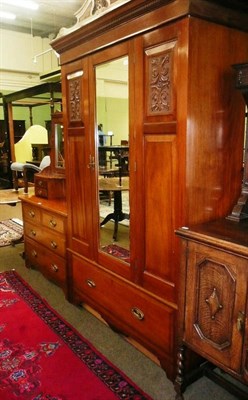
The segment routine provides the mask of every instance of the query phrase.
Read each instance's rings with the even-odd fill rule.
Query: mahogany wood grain
[[[160,358],[169,377],[173,378],[176,368],[176,339],[180,329],[177,320],[178,297],[181,274],[179,241],[174,232],[180,226],[204,222],[223,217],[231,210],[237,199],[241,186],[244,105],[241,94],[235,89],[232,64],[247,61],[248,53],[247,13],[241,16],[239,29],[237,19],[241,13],[205,0],[168,1],[156,0],[150,1],[134,0],[54,41],[51,45],[61,54],[62,72],[63,106],[66,147],[66,170],[69,223],[68,228],[68,248],[70,300],[76,302],[87,301],[112,324],[144,344]],[[129,98],[130,224],[130,265],[99,251],[98,177],[93,163],[97,161],[95,134],[96,121],[95,80],[95,68],[98,64],[115,59],[127,54],[129,58]],[[149,304],[149,312],[155,314],[154,325],[163,326],[165,337],[171,338],[172,347],[167,341],[162,347],[147,328],[143,339],[142,332],[133,324],[125,322],[126,316],[116,310],[117,301],[128,303],[129,286],[141,293],[145,292],[147,297],[144,303]],[[94,299],[80,282],[84,281],[85,268],[97,276],[104,288]],[[107,291],[105,272],[116,277],[122,288],[119,292],[115,284],[118,295],[111,301],[113,294]],[[153,301],[155,296],[161,304],[161,319]],[[172,315],[169,320],[165,316],[168,307]],[[107,279],[111,288],[112,282]]]
[[[202,357],[240,381],[247,384],[248,337],[247,314],[248,310],[247,305],[248,282],[247,278],[248,270],[248,221],[243,221],[239,223],[225,219],[220,219],[211,222],[178,229],[177,234],[182,240],[182,250],[179,312],[180,310],[179,328],[180,346],[178,356],[178,373],[175,385],[176,390],[181,396],[177,398],[183,398],[182,394],[189,370],[184,364],[184,354],[189,349]],[[221,383],[225,386],[225,380]]]

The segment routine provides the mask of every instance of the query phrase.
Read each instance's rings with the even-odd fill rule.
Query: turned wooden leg
[[[184,360],[185,346],[183,345],[182,344],[179,348],[177,355],[177,375],[174,384],[174,388],[176,392],[175,400],[182,400],[184,399],[183,394],[184,388],[185,390],[184,383]]]
[[[15,190],[18,191],[18,171],[14,170],[12,172],[13,181],[13,185]]]

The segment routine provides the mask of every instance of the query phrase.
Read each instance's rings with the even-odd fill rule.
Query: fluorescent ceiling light
[[[16,15],[12,13],[8,12],[0,11],[0,18],[3,19],[15,20],[16,19]]]
[[[39,5],[33,1],[29,0],[2,0],[2,4],[3,3],[10,5],[14,5],[13,6],[25,8],[33,10],[37,10],[39,7]]]

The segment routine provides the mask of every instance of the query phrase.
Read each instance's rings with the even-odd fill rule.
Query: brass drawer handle
[[[143,312],[138,308],[137,307],[133,307],[131,310],[132,313],[134,317],[141,321],[143,320],[145,316]]]
[[[51,268],[53,272],[58,272],[59,269],[57,265],[55,264],[51,264]]]
[[[51,243],[50,244],[53,249],[56,249],[58,246],[56,242],[55,241],[51,241]]]
[[[39,190],[38,193],[38,195],[42,195],[42,190]]]
[[[35,230],[31,230],[31,234],[34,238],[36,235],[36,231]]]
[[[87,279],[86,282],[89,287],[94,288],[96,287],[96,285],[94,281],[90,279]]]
[[[35,216],[35,212],[32,210],[31,209],[28,213],[31,218],[34,218]]]
[[[36,258],[37,256],[37,252],[34,250],[32,250],[31,253],[32,257]]]
[[[52,227],[56,227],[57,223],[55,220],[52,219],[49,221],[49,225]]]
[[[43,181],[41,180],[39,180],[38,183],[39,186],[42,186],[43,185]]]

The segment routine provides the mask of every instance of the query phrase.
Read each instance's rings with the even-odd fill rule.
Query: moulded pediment
[[[132,0],[86,0],[80,8],[75,14],[77,21],[73,27],[69,28],[61,28],[57,37],[58,38],[68,34],[76,30],[82,26],[87,24],[116,8]]]

